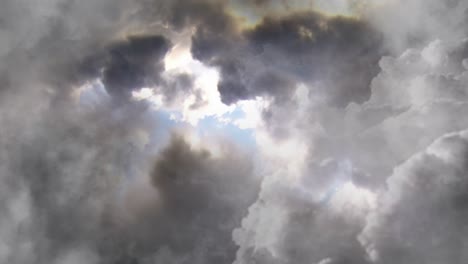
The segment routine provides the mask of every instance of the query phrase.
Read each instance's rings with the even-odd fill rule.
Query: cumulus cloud
[[[334,197],[324,203],[320,199],[314,199],[314,192],[297,184],[292,184],[281,177],[286,176],[279,174],[272,180],[264,181],[262,191],[258,201],[249,210],[249,215],[242,221],[242,227],[236,230],[233,235],[234,239],[240,246],[235,263],[318,263],[326,259],[333,263],[367,263],[363,249],[356,239],[363,221],[362,215],[352,215],[357,208],[355,204],[347,204]],[[335,210],[329,210],[329,206],[338,208]],[[352,192],[347,195],[354,195]]]
[[[3,1],[0,16],[0,263],[237,263],[362,263],[466,263],[464,175],[466,170],[467,118],[468,47],[466,37],[466,3],[462,1],[383,1],[377,4],[366,1],[282,1],[148,0],[88,1],[52,0],[39,3],[29,0]],[[236,107],[248,110],[243,120],[226,118],[222,122],[247,123],[256,141],[256,149],[249,153],[232,142],[210,137],[197,140],[171,131],[172,120],[164,115],[187,115],[197,120],[209,114],[218,117]],[[159,100],[141,100],[145,93]],[[158,136],[162,129],[169,137]]]
[[[360,237],[371,259],[379,263],[438,263],[442,262],[463,263],[467,260],[466,249],[466,239],[464,219],[466,212],[466,173],[467,131],[448,134],[437,140],[425,150],[411,157],[401,165],[395,168],[393,173],[388,179],[388,189],[380,200],[379,208],[368,216],[366,225]]]
[[[293,159],[302,159],[295,168],[284,171],[284,176],[272,177],[264,180],[259,199],[251,208],[241,227],[234,234],[234,238],[240,246],[237,257],[237,263],[252,263],[266,261],[275,263],[310,262],[317,263],[433,263],[444,261],[463,263],[465,258],[463,236],[456,232],[464,229],[458,223],[458,214],[463,214],[463,210],[453,204],[462,205],[463,198],[457,199],[459,190],[451,189],[450,181],[463,175],[464,167],[463,140],[465,132],[444,137],[444,135],[466,129],[467,125],[465,120],[466,70],[463,65],[465,40],[451,41],[437,39],[419,48],[407,48],[402,54],[382,57],[379,62],[380,71],[371,82],[369,99],[362,103],[350,103],[345,109],[326,103],[311,89],[305,102],[296,96],[292,98],[301,104],[291,110],[280,109],[292,115],[287,124],[273,117],[273,124],[282,125],[291,132],[285,140],[293,138],[306,146],[307,152],[285,159],[285,164],[293,164]],[[352,167],[345,180],[340,175],[340,163],[347,159]],[[326,207],[316,197],[324,192],[333,194]],[[435,194],[431,188],[441,188],[445,194]],[[278,219],[267,227],[265,221],[274,217]],[[339,196],[346,195],[346,204]],[[425,150],[435,140],[434,145]],[[348,184],[335,184],[343,181]],[[332,215],[331,219],[324,217]]]

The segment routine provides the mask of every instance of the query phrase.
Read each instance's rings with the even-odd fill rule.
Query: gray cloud
[[[356,239],[363,224],[362,216],[355,217],[351,214],[343,214],[342,210],[336,211],[330,210],[330,205],[320,202],[323,196],[314,198],[320,190],[326,189],[325,183],[310,190],[307,186],[292,184],[285,179],[285,175],[280,173],[265,181],[258,201],[249,210],[250,214],[244,219],[242,227],[234,231],[234,239],[240,246],[235,263],[272,263],[317,263],[328,258],[331,263],[367,263],[364,250]],[[326,165],[329,168],[322,168],[321,175],[319,171],[310,176],[317,177],[331,178],[338,168],[338,163]],[[347,209],[343,207],[345,211],[357,209],[351,207]],[[326,170],[330,171],[327,176]],[[329,181],[328,186],[332,185]]]
[[[13,119],[11,124],[4,122],[2,148],[2,202],[0,208],[3,217],[0,226],[2,248],[1,263],[62,263],[68,261],[103,263],[145,263],[161,256],[165,248],[175,255],[171,259],[186,258],[185,262],[233,262],[236,247],[231,238],[231,231],[238,225],[248,206],[256,198],[256,179],[252,175],[253,165],[241,150],[225,146],[221,157],[215,157],[207,150],[194,150],[183,138],[175,137],[161,153],[154,157],[139,146],[146,143],[139,135],[155,129],[154,124],[144,108],[132,106],[115,114],[115,110],[102,105],[95,109],[82,113],[76,110],[65,110],[52,105],[41,111],[29,121],[24,120],[20,123]],[[49,112],[61,109],[58,113]]]
[[[381,199],[378,209],[368,216],[367,224],[360,238],[366,246],[369,254],[377,263],[437,263],[441,262],[462,263],[467,261],[466,248],[466,238],[464,220],[466,216],[466,166],[467,140],[466,131],[447,135],[437,140],[426,150],[413,156],[404,163],[396,168],[388,180],[388,190]]]
[[[164,75],[164,57],[171,47],[170,33],[149,27],[133,35],[129,27],[165,20],[162,15],[145,21],[143,17],[132,17],[132,11],[141,7],[139,3],[132,1],[51,1],[37,5],[29,1],[8,1],[2,4],[0,38],[1,113],[0,164],[1,201],[0,206],[0,263],[153,263],[168,256],[173,261],[205,263],[209,261],[231,262],[237,249],[231,238],[231,231],[237,226],[247,207],[255,198],[256,183],[252,177],[252,164],[239,148],[225,146],[222,157],[211,157],[208,151],[197,152],[181,139],[173,140],[164,152],[154,158],[154,150],[147,150],[145,136],[152,138],[152,133],[158,130],[158,124],[146,103],[128,100],[132,91],[150,84],[170,102],[192,91],[193,77],[186,74]],[[95,86],[94,79],[100,79],[112,100],[103,99],[98,102],[78,102],[76,91],[82,85]],[[149,179],[154,162],[154,179],[159,177],[168,178],[183,173],[182,184],[174,184],[171,180],[151,183]],[[171,171],[170,166],[187,169],[183,172]],[[151,142],[161,148],[166,142]]]
[[[161,154],[152,171],[152,181],[160,196],[162,203],[162,209],[159,213],[158,228],[162,234],[161,243],[165,244],[173,251],[177,253],[190,254],[191,262],[204,263],[228,263],[233,261],[236,247],[231,238],[231,231],[240,224],[240,220],[246,212],[246,208],[252,203],[256,196],[257,191],[255,181],[251,174],[252,166],[246,159],[230,149],[226,149],[225,157],[220,158],[214,157],[206,150],[193,150],[182,138],[173,138],[170,145]]]
[[[27,1],[7,1],[2,9],[2,24],[0,32],[3,41],[0,54],[3,62],[0,68],[2,79],[2,90],[19,89],[31,81],[44,83],[61,97],[66,97],[75,87],[94,79],[101,78],[108,92],[121,102],[127,99],[132,91],[144,86],[161,87],[157,92],[173,97],[177,93],[185,94],[192,89],[191,81],[183,81],[183,87],[172,83],[181,81],[168,81],[161,78],[164,67],[164,57],[172,46],[168,31],[161,27],[152,27],[143,25],[165,21],[162,16],[151,18],[133,17],[131,12],[143,8],[140,2],[131,0],[107,1],[87,1],[81,2],[56,0],[37,7]],[[127,28],[143,28],[143,32],[134,34]],[[183,74],[174,79],[187,79]],[[21,11],[30,15],[26,18],[23,17]]]
[[[464,214],[463,179],[465,172],[465,132],[456,132],[466,129],[467,123],[463,114],[466,110],[466,69],[463,65],[465,41],[453,42],[437,40],[420,49],[409,49],[399,56],[384,56],[379,63],[381,71],[372,81],[370,99],[361,104],[353,103],[344,109],[332,106],[322,101],[312,101],[284,111],[292,115],[286,127],[307,144],[308,150],[302,171],[290,181],[277,179],[285,176],[270,176],[264,180],[259,199],[251,208],[240,229],[235,232],[234,239],[240,246],[237,257],[237,263],[252,263],[272,258],[274,263],[305,262],[346,263],[433,263],[446,261],[454,263],[464,263],[466,258],[462,219]],[[343,160],[349,160],[353,168],[347,172],[347,182],[362,190],[348,194],[344,185],[336,185],[328,204],[317,210],[317,197],[326,190],[333,190],[333,182],[339,182],[339,163]],[[352,202],[354,195],[365,195],[368,190],[376,199],[375,207],[367,202]],[[346,195],[352,205],[339,205],[340,195]],[[333,215],[332,220],[318,220],[325,215]],[[274,216],[277,220],[266,227],[266,223]],[[356,243],[359,238],[362,244]]]
[[[385,34],[385,38],[386,46],[399,53],[405,51],[408,47],[419,48],[426,45],[436,39],[440,39],[446,41],[453,41],[457,42],[461,39],[465,38],[467,33],[466,29],[467,17],[466,19],[467,2],[458,0],[430,1],[411,0],[404,3],[402,1],[390,2],[381,6],[369,12],[367,19],[380,31]]]
[[[5,0],[0,15],[0,263],[313,263],[466,263],[464,175],[466,135],[467,112],[466,5],[463,1],[397,1],[363,12],[358,18],[325,15],[313,10],[270,12],[279,1],[241,1],[241,5],[254,8],[262,15],[257,24],[246,27],[236,15],[228,1],[155,1],[125,0],[75,1],[59,0],[36,3],[26,0],[13,1]],[[297,140],[306,150],[303,166],[292,172],[300,154],[291,153],[291,164],[260,163],[273,175],[264,176],[261,191],[257,190],[253,158],[234,146],[224,146],[220,155],[196,148],[179,136],[168,142],[151,142],[163,151],[147,150],[144,138],[159,128],[145,103],[129,100],[132,91],[148,85],[170,105],[191,93],[195,78],[185,73],[167,73],[164,68],[164,58],[178,40],[176,32],[192,31],[191,52],[194,58],[220,71],[218,87],[222,101],[227,104],[260,96],[270,102],[262,114],[264,127],[277,141]],[[111,99],[85,109],[76,100],[77,87],[91,82],[99,78]],[[352,164],[346,169],[340,164]]]
[[[129,173],[126,165],[131,161],[141,168],[135,174],[144,172],[145,158],[135,145],[139,145],[138,132],[149,130],[151,125],[145,125],[147,118],[142,114],[143,108],[132,106],[127,108],[124,115],[116,116],[108,106],[102,105],[93,110],[83,112],[73,107],[47,103],[47,97],[39,94],[33,100],[37,103],[29,109],[18,112],[18,106],[2,104],[2,175],[1,180],[3,188],[2,210],[1,241],[3,247],[0,263],[53,263],[61,259],[78,258],[77,262],[84,261],[89,258],[98,260],[102,257],[110,257],[102,252],[104,246],[115,242],[109,239],[109,226],[106,222],[111,218],[112,207],[119,195],[119,187],[124,185]],[[20,98],[8,97],[14,104],[27,102],[29,95]]]
[[[149,86],[153,83],[158,83],[160,78],[159,74],[163,71],[164,67],[162,60],[169,49],[170,45],[167,39],[161,36],[145,36],[143,37],[131,37],[125,42],[112,45],[109,49],[109,58],[103,70],[103,82],[108,92],[112,95],[120,96],[124,95],[128,96],[131,91],[142,87]]]
[[[252,29],[248,29],[231,37],[219,34],[204,28],[198,29],[193,38],[192,52],[196,58],[220,68],[222,78],[218,87],[224,102],[229,103],[259,95],[272,96],[276,98],[287,97],[298,81],[328,89],[325,94],[330,96],[329,100],[340,105],[345,105],[351,101],[363,102],[369,95],[369,82],[377,72],[377,62],[384,51],[381,45],[381,36],[370,27],[366,22],[355,19],[340,17],[327,17],[319,13],[311,12],[289,14],[283,17],[266,17]],[[236,41],[237,45],[233,47],[232,38]]]

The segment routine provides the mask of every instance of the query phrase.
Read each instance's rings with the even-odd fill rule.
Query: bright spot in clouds
[[[166,73],[187,73],[194,77],[194,89],[192,94],[179,100],[183,100],[179,104],[171,105],[165,105],[162,95],[155,94],[153,88],[147,87],[133,92],[133,97],[137,100],[145,100],[151,102],[157,110],[170,112],[172,120],[180,122],[186,122],[195,127],[199,126],[200,121],[208,118],[217,122],[219,126],[234,126],[238,129],[245,130],[257,128],[261,121],[261,110],[266,106],[266,102],[260,98],[253,100],[240,101],[229,106],[222,103],[217,86],[219,79],[219,74],[217,69],[206,66],[192,57],[190,50],[190,45],[178,44],[166,56],[164,61],[165,63]],[[198,93],[202,100],[202,104],[195,107],[193,107],[197,95],[194,93]],[[189,34],[184,38],[190,38]],[[190,42],[186,40],[181,43]],[[213,122],[209,121],[212,126]]]

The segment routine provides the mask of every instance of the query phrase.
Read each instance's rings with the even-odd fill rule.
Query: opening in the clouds
[[[94,80],[90,81],[83,85],[77,89],[78,96],[78,100],[81,107],[86,108],[91,108],[95,107],[104,102],[109,101],[110,97],[105,88],[101,80],[99,78]]]
[[[190,111],[195,112],[199,109],[185,109],[167,107],[164,102],[161,94],[155,94],[154,90],[150,88],[142,88],[132,92],[132,100],[141,101],[146,101],[150,106],[148,111],[157,117],[160,123],[164,124],[165,129],[175,129],[186,126],[192,126],[199,138],[220,137],[225,137],[248,149],[254,150],[255,146],[255,140],[254,129],[255,123],[259,117],[252,117],[256,102],[254,100],[239,102],[229,107],[230,110],[223,109],[219,112],[207,113],[202,114],[196,121],[186,120],[186,115],[191,115]],[[78,97],[79,103],[83,109],[91,109],[109,101],[111,98],[100,79],[97,79],[80,87]],[[162,131],[154,131],[154,133],[159,133]],[[249,115],[244,111],[250,111]],[[223,104],[219,100],[218,104]]]

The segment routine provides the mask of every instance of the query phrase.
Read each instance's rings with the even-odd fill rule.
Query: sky
[[[0,0],[0,264],[415,264],[468,264],[468,0],[44,0]]]

